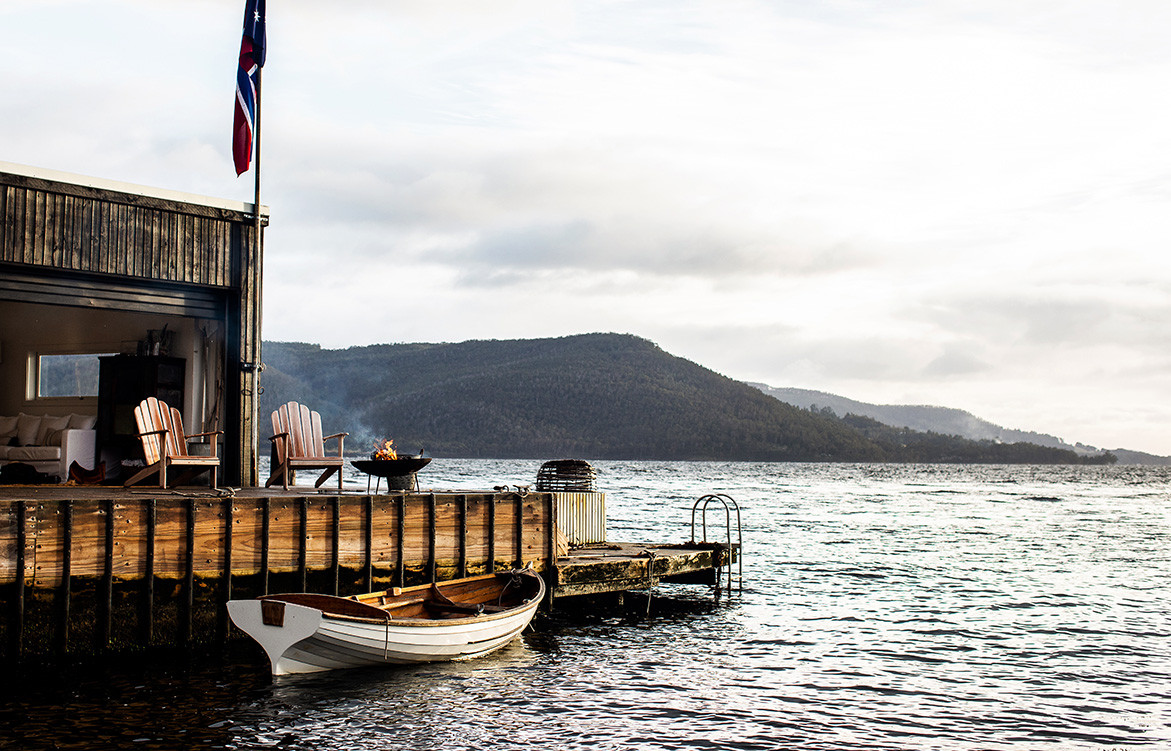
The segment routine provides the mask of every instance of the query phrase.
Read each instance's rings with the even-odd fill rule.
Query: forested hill
[[[376,439],[392,438],[401,449],[451,457],[726,460],[817,461],[949,461],[963,455],[969,461],[1013,461],[1003,449],[981,460],[978,441],[963,441],[966,450],[955,453],[956,439],[946,439],[936,454],[917,444],[914,458],[905,451],[906,436],[868,435],[835,416],[793,407],[744,384],[667,353],[649,341],[629,335],[591,334],[539,340],[475,341],[450,344],[395,344],[328,350],[314,344],[265,342],[262,406],[264,416],[285,400],[298,400],[321,412],[327,433],[348,430],[347,453],[364,453]],[[1032,446],[1025,461],[1074,462],[1079,460],[1073,453],[1047,449],[1039,456]]]

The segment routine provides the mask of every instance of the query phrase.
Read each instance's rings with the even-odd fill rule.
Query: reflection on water
[[[1171,748],[1171,544],[1171,472],[1163,469],[599,462],[600,482],[609,494],[611,538],[662,543],[688,538],[690,501],[708,491],[730,492],[745,510],[745,592],[716,605],[704,587],[657,587],[645,619],[645,600],[634,596],[630,616],[601,613],[541,616],[532,632],[492,657],[467,662],[271,678],[259,647],[240,641],[224,655],[42,671],[25,668],[0,688],[0,748],[565,749],[900,749]],[[540,462],[436,461],[419,477],[424,486],[468,488],[532,482]]]

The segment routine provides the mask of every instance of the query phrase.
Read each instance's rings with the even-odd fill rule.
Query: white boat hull
[[[331,615],[318,609],[289,602],[280,602],[282,613],[280,626],[267,623],[263,611],[265,600],[234,600],[227,604],[233,622],[262,646],[268,655],[274,675],[315,672],[371,665],[395,665],[477,658],[501,648],[517,637],[531,621],[542,597],[535,597],[530,601],[508,611],[434,620],[415,618],[389,618],[384,621]]]

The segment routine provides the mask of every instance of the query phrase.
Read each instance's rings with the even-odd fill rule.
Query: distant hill
[[[1123,464],[1166,466],[1171,466],[1171,457],[1154,455],[1144,452],[1122,449],[1112,449],[1110,452],[1118,457],[1118,463]]]
[[[327,432],[348,430],[347,449],[352,453],[367,452],[375,439],[391,438],[407,452],[423,448],[433,455],[454,457],[810,461],[1018,461],[1067,463],[1084,461],[1072,451],[1045,447],[1042,451],[934,435],[897,435],[871,425],[856,426],[834,416],[787,404],[755,388],[663,351],[651,341],[628,335],[592,334],[537,340],[472,341],[449,344],[394,344],[329,350],[313,344],[265,342],[262,414],[293,398],[321,411]]]
[[[355,435],[357,446],[368,446],[374,439],[388,437],[410,452],[422,447],[437,455],[472,457],[800,460],[882,460],[882,449],[840,423],[782,403],[740,383],[665,352],[647,340],[625,335],[582,335],[555,339],[465,342],[454,344],[398,344],[326,350],[312,344],[264,343],[264,392],[260,405],[265,414],[287,399],[299,399],[321,411],[330,432],[340,424]]]
[[[780,388],[752,382],[751,385],[784,402],[803,408],[829,408],[838,415],[854,414],[869,417],[890,426],[910,428],[914,430],[960,436],[975,440],[997,440],[1007,442],[1023,441],[1042,445],[1076,450],[1074,446],[1066,444],[1055,436],[1044,434],[1003,428],[960,409],[922,405],[878,405],[865,403],[821,391],[792,388]]]
[[[751,385],[783,402],[807,409],[820,410],[827,408],[840,417],[851,414],[870,418],[888,426],[958,436],[974,440],[990,440],[1011,443],[1024,442],[1072,451],[1084,456],[1101,455],[1102,449],[1080,443],[1070,444],[1055,436],[1041,433],[1005,428],[959,409],[924,405],[879,405],[866,403],[821,391],[793,388],[774,387],[757,383]],[[1117,456],[1119,463],[1132,464],[1171,465],[1171,457],[1161,457],[1141,452],[1122,449],[1111,449],[1110,453]]]

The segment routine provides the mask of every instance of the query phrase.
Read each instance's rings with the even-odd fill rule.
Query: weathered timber
[[[261,267],[259,238],[268,219],[266,210],[245,204],[0,163],[0,302],[55,305],[215,320],[224,325],[224,368],[218,375],[225,382],[223,480],[234,485],[255,486],[258,426],[255,415],[260,380],[255,365],[260,363]]]
[[[548,581],[550,599],[646,589],[666,580],[716,584],[719,568],[740,551],[721,544],[640,545],[607,543],[571,548],[557,520],[558,504],[551,493],[399,492],[389,495],[319,493],[304,495],[248,488],[229,498],[202,492],[135,491],[97,487],[0,487],[0,643],[11,657],[44,655],[56,651],[79,654],[104,651],[221,643],[237,633],[223,622],[225,597],[246,598],[281,590],[345,595],[494,571],[521,563],[534,565]]]
[[[98,487],[35,486],[0,489],[0,628],[8,632],[0,636],[8,654],[81,653],[100,650],[222,641],[231,634],[222,620],[225,597],[251,597],[275,590],[354,594],[401,583],[445,579],[513,566],[512,554],[540,568],[566,549],[550,550],[549,543],[564,539],[546,533],[554,503],[548,494],[439,493],[380,496],[322,494],[295,496],[258,490],[224,498],[205,492],[131,491]],[[45,628],[44,598],[56,604]],[[509,560],[489,560],[494,551],[508,551]],[[491,527],[500,539],[486,539]]]
[[[555,597],[567,597],[644,589],[664,581],[679,581],[688,580],[714,583],[714,571],[723,560],[725,546],[719,544],[679,546],[661,545],[608,544],[582,547],[556,559]]]
[[[0,260],[127,276],[148,276],[155,279],[225,287],[233,285],[230,265],[223,262],[230,252],[224,228],[236,225],[248,228],[242,211],[202,204],[98,188],[6,172],[0,190],[4,192],[4,242],[0,244]],[[191,246],[197,236],[202,238],[197,255]],[[77,221],[78,214],[84,214],[84,221]]]

